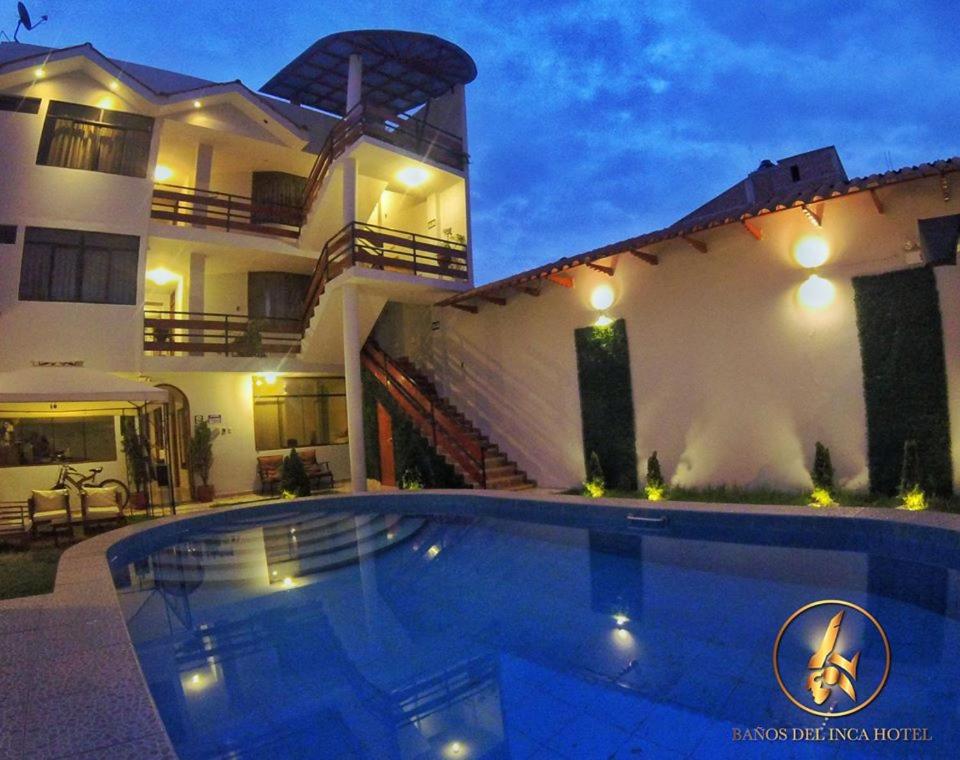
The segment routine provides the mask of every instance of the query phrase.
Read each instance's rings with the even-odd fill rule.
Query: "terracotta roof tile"
[[[773,196],[739,214],[714,216],[707,220],[685,225],[681,223],[597,248],[577,255],[567,257],[461,293],[438,302],[438,306],[450,306],[482,296],[495,293],[533,281],[542,280],[553,274],[618,254],[641,250],[645,246],[698,233],[715,228],[786,210],[886,186],[960,171],[960,155],[949,158],[852,179],[845,182],[835,182]]]

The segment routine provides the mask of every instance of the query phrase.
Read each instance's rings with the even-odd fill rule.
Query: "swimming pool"
[[[960,733],[960,556],[955,533],[867,519],[718,514],[707,509],[632,512],[464,497],[387,497],[290,503],[211,514],[142,532],[112,547],[110,561],[122,609],[146,679],[172,742],[182,758],[532,758],[954,756]],[[809,661],[837,608],[824,609],[784,633],[776,672],[771,652],[785,621],[802,606],[823,599],[844,600],[873,614],[888,641],[893,663],[880,696],[854,715],[826,718],[811,714],[787,698],[808,699]],[[833,651],[849,659],[859,652],[855,700],[835,687],[820,709],[841,711],[864,703],[882,673],[886,653],[877,632],[850,608]]]

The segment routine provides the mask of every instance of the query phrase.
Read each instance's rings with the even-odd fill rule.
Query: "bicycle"
[[[95,481],[96,476],[102,471],[102,467],[91,468],[89,475],[84,475],[78,470],[66,464],[60,466],[57,482],[53,489],[65,489],[69,483],[80,493],[85,486],[94,487],[115,487],[118,493],[119,505],[122,511],[129,503],[130,490],[127,484],[117,479],[105,479],[99,482]]]

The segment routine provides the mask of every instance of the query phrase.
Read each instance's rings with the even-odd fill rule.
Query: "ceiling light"
[[[421,167],[417,166],[411,166],[400,170],[395,176],[398,180],[409,187],[417,187],[426,182],[429,177],[429,173]]]
[[[179,278],[179,276],[173,272],[162,267],[161,267],[148,271],[146,276],[150,281],[159,286],[167,285]]]
[[[114,80],[109,83],[109,88],[114,91],[118,90],[119,85],[117,81],[115,80]]]
[[[193,107],[197,109],[201,108],[202,104],[200,100],[194,100],[193,103]]]
[[[37,79],[45,77],[45,69],[41,67],[34,68],[34,75]]]
[[[173,175],[173,170],[168,166],[157,164],[154,170],[153,176],[155,181],[159,182],[163,182],[170,179]]]

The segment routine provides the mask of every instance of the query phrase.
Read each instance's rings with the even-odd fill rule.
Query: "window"
[[[54,101],[50,103],[42,132],[37,164],[141,177],[146,177],[153,123],[152,118],[110,110]]]
[[[279,377],[271,383],[265,378],[255,377],[253,387],[255,440],[257,451],[317,445],[340,444],[347,442],[347,423],[345,382],[342,377]]]
[[[799,165],[795,164],[790,166],[791,178],[793,182],[798,182],[801,177]]]
[[[139,238],[135,236],[43,228],[26,228],[20,276],[19,297],[21,301],[58,301],[132,305],[136,303],[139,250]]]
[[[41,102],[38,98],[26,97],[11,95],[4,95],[0,94],[0,111],[7,111],[31,114],[38,114]]]
[[[306,192],[308,178],[284,172],[270,171],[254,171],[252,175],[252,197],[251,222],[255,224],[268,223],[293,224],[292,212],[301,208]]]
[[[0,418],[0,467],[51,463],[55,462],[114,461],[117,457],[114,418],[110,416],[95,416],[91,417],[58,419],[40,418]]]
[[[312,277],[308,275],[283,272],[248,272],[248,314],[253,318],[289,319],[298,322],[303,315],[304,303]]]
[[[17,235],[17,225],[0,225],[0,244],[7,244],[11,245],[16,243]]]

